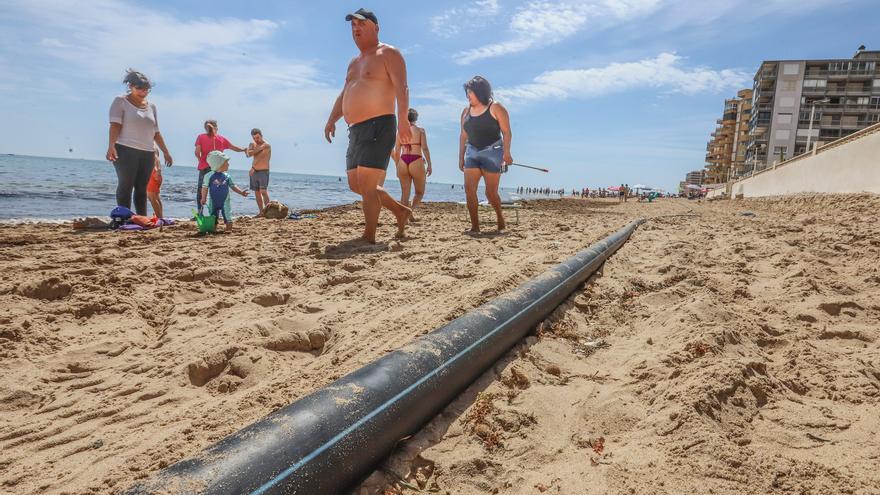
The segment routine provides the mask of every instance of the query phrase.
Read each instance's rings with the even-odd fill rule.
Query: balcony
[[[857,78],[861,79],[866,78],[873,78],[876,74],[876,70],[869,70],[866,69],[862,70],[849,70],[831,71],[827,71],[827,77],[836,79],[847,78]]]

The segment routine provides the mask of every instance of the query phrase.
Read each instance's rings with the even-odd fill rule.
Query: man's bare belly
[[[343,95],[343,116],[346,123],[352,125],[383,115],[393,115],[395,111],[395,96],[390,81],[385,82],[368,80],[359,80],[350,82]]]

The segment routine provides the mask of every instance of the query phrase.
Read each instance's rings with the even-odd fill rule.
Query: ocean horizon
[[[107,217],[116,204],[115,197],[117,178],[112,164],[102,160],[60,158],[5,154],[0,156],[0,223],[66,222],[75,218],[88,216]],[[269,188],[270,198],[288,205],[292,210],[319,209],[349,204],[358,200],[359,196],[349,190],[345,177],[272,171]],[[197,172],[191,165],[163,167],[163,181],[161,192],[165,217],[178,219],[191,218],[195,203]],[[463,185],[435,182],[428,180],[424,202],[457,202],[465,200]],[[233,194],[232,203],[233,216],[255,215],[258,211],[254,197],[251,193],[247,198]],[[398,200],[402,191],[393,168],[389,167],[385,189]],[[249,186],[248,169],[230,169],[229,173],[235,183],[244,189]],[[500,192],[503,200],[521,199],[515,188],[501,188]],[[479,193],[481,201],[486,198],[481,186]],[[148,202],[148,211],[152,216],[152,209]]]

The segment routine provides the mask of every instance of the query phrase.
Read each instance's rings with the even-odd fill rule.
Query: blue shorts
[[[502,173],[503,151],[503,141],[499,140],[491,145],[482,149],[478,149],[470,144],[466,144],[464,163],[464,168],[469,169],[478,168],[485,172],[498,173]]]

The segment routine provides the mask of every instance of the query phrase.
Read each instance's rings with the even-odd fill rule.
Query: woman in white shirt
[[[106,158],[114,164],[118,179],[116,197],[118,205],[130,208],[133,195],[136,214],[147,216],[147,187],[154,165],[154,142],[163,153],[166,166],[171,166],[173,162],[159,129],[155,105],[145,100],[152,87],[150,80],[142,73],[129,69],[122,83],[129,85],[128,95],[116,97],[111,104],[109,115],[110,126],[109,133],[109,142]]]

